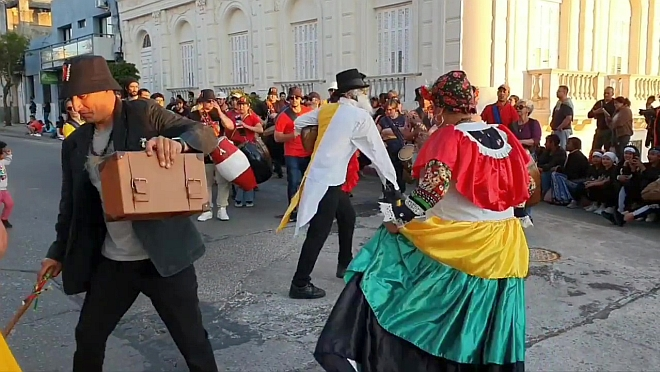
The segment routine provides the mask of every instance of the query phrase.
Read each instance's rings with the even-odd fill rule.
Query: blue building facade
[[[23,89],[25,96],[25,104],[29,106],[32,99],[37,105],[37,118],[45,121],[47,119],[54,123],[61,112],[63,101],[66,97],[60,97],[61,69],[64,60],[78,55],[93,54],[104,56],[108,60],[114,60],[121,55],[121,37],[119,29],[119,21],[116,0],[52,0],[52,32],[48,36],[32,40],[25,58],[25,75],[23,85]],[[46,116],[44,107],[48,107],[51,113]]]

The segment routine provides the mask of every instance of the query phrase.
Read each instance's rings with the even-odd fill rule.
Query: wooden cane
[[[42,292],[45,290],[44,287],[50,278],[48,275],[45,277],[35,285],[33,292],[28,297],[23,300],[22,305],[18,310],[11,320],[5,327],[2,332],[3,337],[6,339],[8,338],[11,332],[18,322]]]

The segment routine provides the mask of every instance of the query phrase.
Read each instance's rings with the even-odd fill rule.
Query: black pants
[[[593,139],[592,146],[593,150],[603,151],[608,151],[612,145],[613,141],[612,132],[610,129],[596,129]]]
[[[402,143],[397,140],[389,140],[385,142],[389,157],[394,167],[397,180],[397,185],[402,193],[406,191],[406,184],[403,176],[404,172],[404,167],[403,162],[399,159],[398,154],[402,147]],[[391,184],[388,180],[386,184]],[[385,189],[383,186],[383,192]]]
[[[341,190],[341,186],[334,186],[329,188],[319,204],[316,215],[311,219],[305,240],[303,244],[296,271],[292,283],[297,286],[302,287],[308,284],[311,280],[311,274],[321,250],[331,231],[334,219],[337,218],[339,242],[338,264],[344,267],[348,266],[352,259],[352,244],[356,215],[351,203],[349,195]]]
[[[92,279],[90,288],[85,297],[75,335],[77,348],[74,355],[73,372],[102,372],[107,339],[115,328],[120,320],[132,305],[140,293],[148,296],[186,361],[188,367],[191,372],[218,372],[212,348],[202,321],[197,292],[198,286],[195,270],[193,265],[171,277],[161,277],[149,260],[126,262],[119,262],[103,258]]]

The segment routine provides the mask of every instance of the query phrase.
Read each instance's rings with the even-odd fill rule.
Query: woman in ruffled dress
[[[476,110],[476,92],[463,71],[453,71],[440,77],[431,87],[423,89],[425,96],[433,102],[436,121],[448,124],[437,130],[423,146],[412,169],[420,184],[407,198],[401,198],[401,194],[390,195],[389,203],[381,203],[381,210],[385,216],[384,225],[354,259],[345,276],[346,286],[339,298],[320,336],[315,352],[316,359],[326,371],[347,372],[357,370],[375,372],[416,371],[432,372],[449,371],[524,371],[525,321],[524,279],[528,274],[529,251],[521,223],[514,215],[514,209],[527,201],[536,186],[527,171],[531,158],[512,132],[502,125],[490,125],[471,119]]]

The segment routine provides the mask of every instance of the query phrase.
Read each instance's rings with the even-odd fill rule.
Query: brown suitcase
[[[193,215],[209,210],[207,184],[205,173],[205,167],[202,154],[179,154],[169,169],[160,167],[156,155],[149,157],[144,151],[137,152],[117,152],[103,162],[100,169],[102,192],[106,217],[107,221],[132,220],[151,220],[184,215]]]

